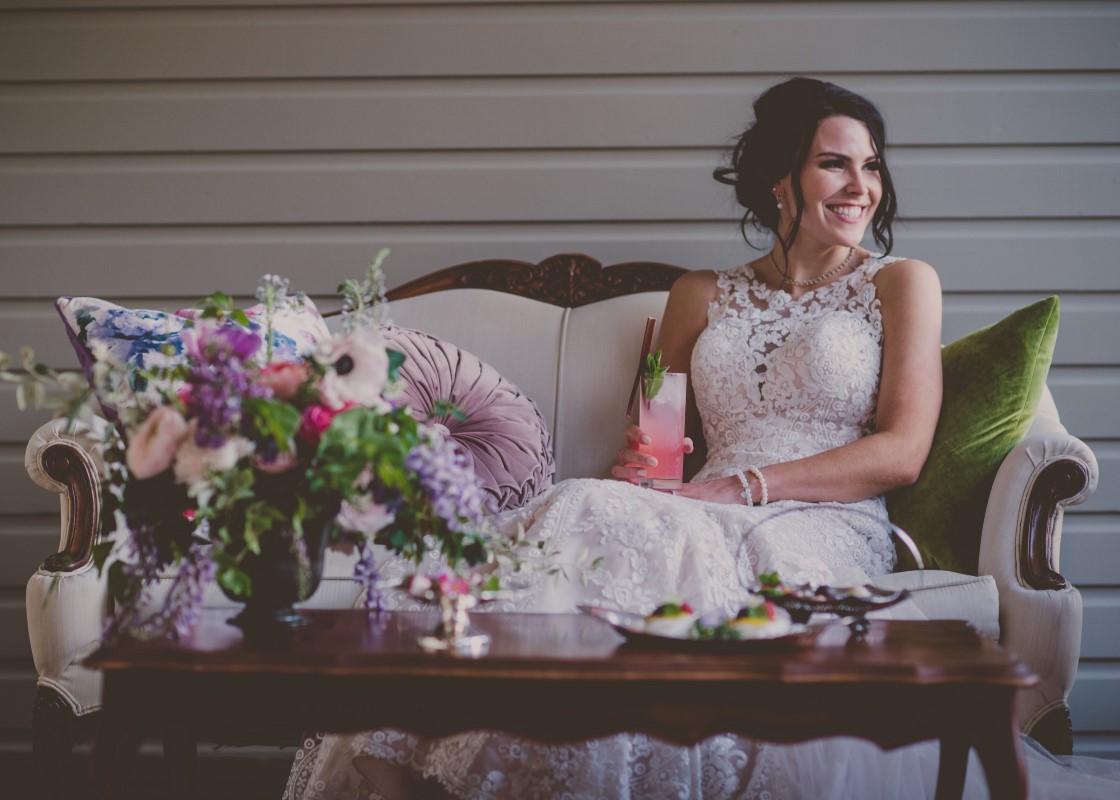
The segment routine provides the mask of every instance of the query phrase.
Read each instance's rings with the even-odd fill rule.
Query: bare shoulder
[[[673,285],[667,302],[663,323],[664,340],[669,347],[674,342],[690,352],[692,343],[707,324],[709,306],[718,298],[717,272],[709,270],[697,270],[688,272],[679,277]]]
[[[884,330],[888,332],[888,336],[897,336],[900,331],[908,332],[907,336],[918,336],[939,342],[941,321],[942,303],[940,281],[934,268],[924,261],[913,259],[901,259],[882,268],[874,279],[876,290],[883,316]]]
[[[680,276],[674,283],[671,290],[671,297],[675,296],[683,300],[690,300],[695,302],[704,301],[710,302],[716,298],[718,292],[717,279],[717,272],[713,270],[692,270]]]
[[[934,268],[928,263],[918,259],[907,258],[890,263],[881,269],[873,279],[881,299],[885,296],[933,293],[940,295],[940,281]]]

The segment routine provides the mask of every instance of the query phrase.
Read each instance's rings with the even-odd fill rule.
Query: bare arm
[[[769,500],[831,501],[854,502],[915,482],[929,451],[940,408],[942,389],[940,347],[941,298],[939,281],[933,269],[926,263],[907,259],[884,268],[875,278],[883,322],[884,342],[875,431],[858,441],[809,457],[764,467]],[[743,491],[736,476],[684,486],[677,494],[715,502],[744,502],[739,495]],[[755,478],[749,478],[754,500],[760,500],[760,488]]]

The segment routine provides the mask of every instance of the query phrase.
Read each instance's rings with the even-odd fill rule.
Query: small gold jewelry
[[[796,280],[792,279],[785,274],[783,284],[788,284],[799,287],[809,287],[820,283],[837,274],[847,268],[853,259],[856,251],[856,247],[851,247],[847,256],[838,266],[819,276],[813,279],[807,280]],[[782,272],[775,259],[772,250],[768,255],[771,263],[776,273],[782,277]]]

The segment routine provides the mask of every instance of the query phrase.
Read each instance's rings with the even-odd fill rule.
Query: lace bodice
[[[692,356],[692,382],[708,448],[708,461],[696,480],[724,477],[748,462],[761,466],[811,455],[849,443],[869,433],[873,427],[881,362],[882,322],[873,279],[880,269],[898,258],[871,256],[844,277],[795,299],[783,290],[770,290],[747,265],[718,273],[719,296],[708,308],[708,325],[696,342]]]

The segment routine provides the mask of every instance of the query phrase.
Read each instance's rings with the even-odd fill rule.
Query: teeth
[[[858,219],[862,212],[862,208],[853,206],[828,206],[828,208],[837,214],[848,219]]]

